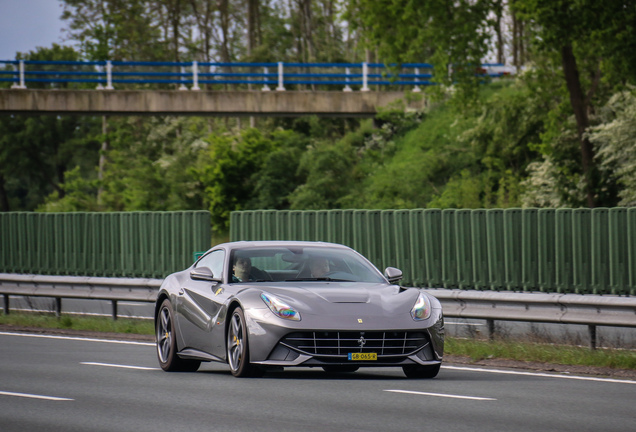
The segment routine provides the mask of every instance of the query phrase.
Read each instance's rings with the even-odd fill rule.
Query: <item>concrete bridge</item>
[[[58,90],[0,89],[0,114],[111,115],[185,115],[208,116],[258,116],[265,117],[282,116],[293,117],[311,115],[330,117],[374,117],[380,107],[396,104],[404,110],[422,109],[425,103],[424,97],[409,92],[385,92],[367,91],[363,92],[325,91],[203,91],[155,90]]]

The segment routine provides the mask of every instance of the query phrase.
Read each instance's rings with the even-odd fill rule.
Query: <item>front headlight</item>
[[[411,311],[411,315],[414,320],[418,321],[425,320],[429,318],[431,314],[431,307],[430,302],[428,298],[425,293],[420,293],[416,302],[412,310]]]
[[[292,320],[296,321],[300,321],[301,319],[299,312],[298,312],[278,298],[268,293],[263,292],[261,295],[262,299],[272,312],[280,318]]]

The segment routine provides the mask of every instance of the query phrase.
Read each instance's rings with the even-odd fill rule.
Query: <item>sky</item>
[[[60,19],[63,9],[60,1],[56,0],[0,0],[0,60],[14,60],[17,52],[25,52],[34,51],[38,47],[50,47],[53,43],[68,44],[63,42],[63,32],[64,22]]]

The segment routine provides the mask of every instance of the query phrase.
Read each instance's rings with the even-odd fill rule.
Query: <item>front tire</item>
[[[236,377],[253,377],[262,376],[263,372],[260,368],[250,363],[250,361],[247,326],[243,310],[240,308],[236,308],[233,313],[227,331],[227,357],[231,372]]]
[[[427,366],[419,365],[413,365],[403,366],[403,371],[407,378],[416,379],[430,379],[434,378],[438,375],[441,365],[440,363],[435,365],[425,365]]]
[[[176,336],[174,318],[174,312],[170,301],[167,299],[162,303],[155,321],[157,354],[160,366],[164,371],[173,372],[193,372],[197,371],[200,365],[201,361],[181,359],[177,354]]]

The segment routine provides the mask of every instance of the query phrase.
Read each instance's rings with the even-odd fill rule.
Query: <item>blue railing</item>
[[[427,63],[413,63],[401,65],[397,74],[383,64],[369,63],[232,63],[85,61],[0,60],[0,64],[5,64],[5,70],[0,70],[0,82],[11,82],[13,88],[25,89],[29,83],[70,84],[96,84],[98,89],[113,90],[115,85],[178,85],[180,90],[199,90],[201,85],[220,85],[259,86],[262,91],[271,90],[270,86],[274,86],[275,90],[282,91],[291,86],[321,86],[334,87],[346,91],[353,91],[352,86],[364,91],[370,90],[370,86],[412,86],[414,91],[420,91],[420,86],[432,85],[432,65]],[[511,69],[501,64],[484,64],[474,72],[477,76],[500,77],[511,73]]]

